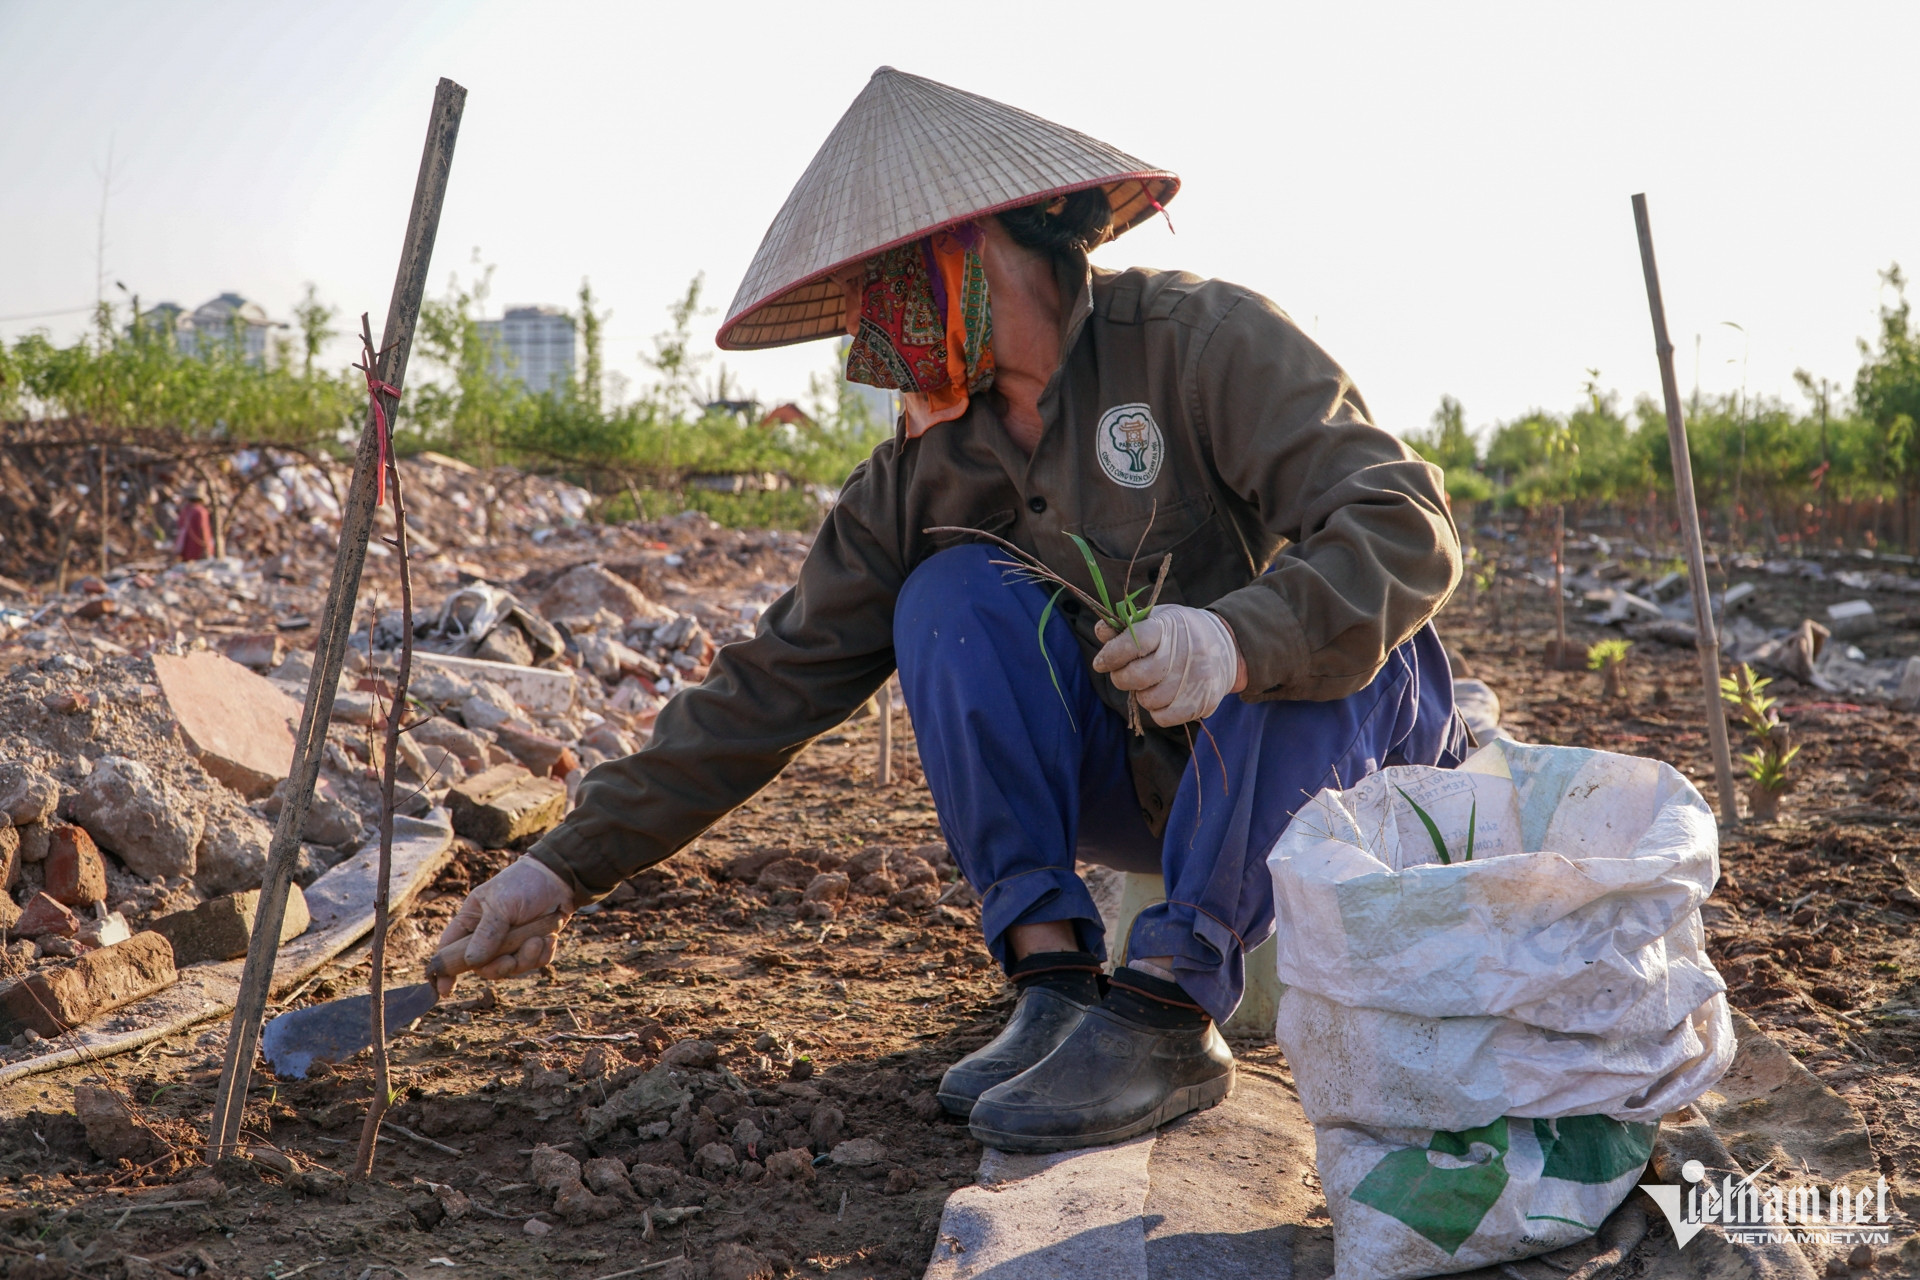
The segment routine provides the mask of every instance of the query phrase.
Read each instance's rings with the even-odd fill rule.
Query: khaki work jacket
[[[1092,271],[1081,257],[1061,262],[1067,357],[1039,401],[1046,429],[1030,459],[1001,427],[989,395],[975,395],[966,415],[910,441],[898,432],[852,472],[817,536],[794,587],[767,609],[752,639],[720,649],[706,682],[677,696],[660,713],[651,744],[636,755],[595,767],[581,784],[578,807],[531,850],[586,902],[678,850],[770,782],[809,742],[844,722],[894,672],[893,613],[898,592],[915,566],[956,540],[924,533],[931,526],[965,526],[998,533],[1091,592],[1090,574],[1068,531],[1090,541],[1111,590],[1140,546],[1135,586],[1172,554],[1163,602],[1211,608],[1230,624],[1249,671],[1246,699],[1336,699],[1365,688],[1393,650],[1432,617],[1459,580],[1460,555],[1439,472],[1371,422],[1348,376],[1268,300],[1242,287],[1171,271]],[[1161,831],[1189,753],[1185,731],[1149,728],[1130,748],[1137,795],[1148,827]],[[1091,616],[1066,612],[1089,660],[1097,649]],[[1102,700],[1123,711],[1126,696],[1095,674]]]

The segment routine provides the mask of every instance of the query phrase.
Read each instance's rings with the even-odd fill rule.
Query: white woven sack
[[[1322,1178],[1335,1224],[1338,1276],[1427,1276],[1545,1252],[1588,1234],[1631,1188],[1638,1166],[1620,1136],[1700,1096],[1729,1066],[1735,1045],[1722,982],[1706,956],[1698,908],[1717,879],[1717,827],[1699,792],[1668,764],[1602,752],[1494,742],[1456,771],[1407,766],[1382,770],[1348,791],[1325,790],[1297,814],[1272,851],[1282,995],[1276,1028],[1319,1142]],[[1438,1190],[1449,1179],[1480,1188],[1473,1196]],[[1495,1127],[1511,1143],[1466,1140]],[[1542,1158],[1536,1132],[1560,1153]]]
[[[1268,858],[1275,889],[1280,979],[1341,1004],[1435,1017],[1501,1016],[1562,1034],[1632,1039],[1664,1036],[1725,987],[1705,955],[1698,909],[1717,879],[1717,829],[1703,798],[1677,770],[1658,761],[1582,749],[1495,742],[1454,771],[1409,765],[1381,770],[1348,791],[1324,790],[1297,813]],[[1455,863],[1442,866],[1410,799],[1426,811],[1446,833]],[[1461,862],[1470,821],[1474,829],[1474,861]]]

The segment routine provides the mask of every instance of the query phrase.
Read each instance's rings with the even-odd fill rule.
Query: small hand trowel
[[[280,1079],[304,1079],[314,1062],[342,1062],[372,1045],[371,995],[363,994],[321,1002],[278,1015],[263,1028],[261,1050]],[[438,996],[434,979],[467,973],[466,951],[470,938],[459,939],[428,959],[425,970],[427,981],[384,991],[386,1033],[389,1040],[435,1006]],[[530,938],[555,931],[560,919],[558,913],[551,913],[508,932],[497,955],[510,955]]]

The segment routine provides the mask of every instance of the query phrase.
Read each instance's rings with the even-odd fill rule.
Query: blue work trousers
[[[1152,837],[1133,786],[1124,718],[1098,699],[1086,661],[1064,618],[1048,619],[1043,661],[1037,628],[1048,594],[989,563],[999,553],[972,544],[938,553],[912,572],[896,601],[896,662],[943,833],[962,873],[981,895],[983,933],[996,960],[1008,964],[1006,930],[1018,924],[1072,920],[1086,949],[1105,958],[1104,929],[1095,904],[1075,869],[1076,860],[1163,874],[1167,898],[1138,915],[1126,947],[1130,957],[1170,956],[1180,984],[1217,1020],[1226,1021],[1245,987],[1244,956],[1275,927],[1271,883],[1264,859],[1295,811],[1325,786],[1349,787],[1385,764],[1458,764],[1467,740],[1453,709],[1451,676],[1442,645],[1430,624],[1394,651],[1368,687],[1339,701],[1248,701],[1229,695],[1208,718],[1182,780],[1162,838]]]

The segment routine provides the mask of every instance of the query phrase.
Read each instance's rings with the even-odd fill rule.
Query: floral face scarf
[[[990,387],[994,376],[987,284],[980,252],[982,237],[977,226],[966,224],[878,254],[866,263],[864,281],[858,285],[860,312],[846,367],[847,380],[906,393],[906,436],[915,438],[937,423],[959,418],[968,408],[970,395]]]

